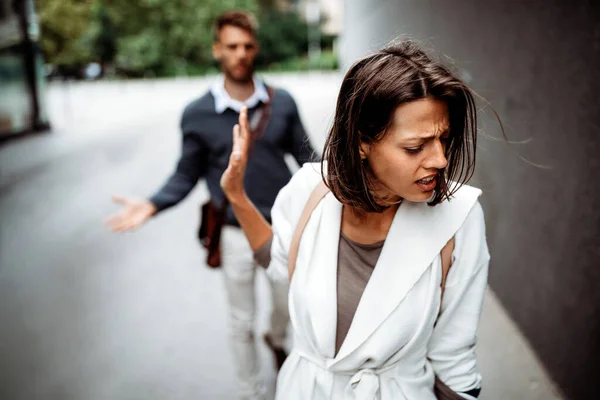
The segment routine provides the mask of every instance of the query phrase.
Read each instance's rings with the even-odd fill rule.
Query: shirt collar
[[[213,85],[211,89],[211,92],[215,100],[215,111],[220,114],[224,112],[228,107],[239,113],[244,106],[251,108],[256,107],[261,102],[269,102],[269,97],[265,85],[260,79],[253,77],[253,81],[255,90],[251,96],[242,102],[231,98],[225,89],[224,82],[224,77],[222,74]]]

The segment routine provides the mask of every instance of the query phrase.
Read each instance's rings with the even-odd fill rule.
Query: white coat
[[[434,374],[456,392],[463,392],[481,386],[481,377],[477,370],[475,353],[476,333],[487,283],[489,255],[486,243],[483,211],[477,199],[482,191],[465,185],[461,187],[452,199],[433,207],[423,203],[404,202],[397,211],[376,266],[361,298],[350,328],[338,354],[334,356],[337,310],[336,279],[338,246],[341,224],[342,205],[331,193],[327,194],[314,211],[306,227],[300,243],[295,272],[290,285],[289,300],[290,317],[294,333],[293,348],[278,376],[276,398],[283,400],[331,399],[384,400],[433,400]],[[272,210],[274,236],[271,251],[272,260],[267,271],[271,279],[288,279],[288,253],[293,232],[308,198],[321,179],[319,164],[305,164],[279,194]],[[454,235],[455,245],[440,314],[441,249]]]

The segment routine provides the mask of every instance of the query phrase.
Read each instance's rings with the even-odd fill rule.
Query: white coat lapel
[[[312,254],[309,261],[307,281],[307,293],[303,296],[308,300],[309,313],[314,331],[317,348],[322,356],[328,358],[333,358],[335,350],[335,345],[337,317],[337,272],[339,239],[340,235],[342,206],[330,192],[321,202],[322,204],[315,211],[321,214],[313,216],[303,236],[309,234],[316,234]],[[310,225],[316,226],[316,230],[308,229]],[[312,220],[314,217],[318,217],[318,221]]]
[[[368,339],[368,338],[396,308],[429,266],[445,244],[458,230],[480,194],[480,190],[464,185],[455,195],[451,201],[446,201],[434,207],[430,207],[425,203],[404,202],[399,208],[395,216],[379,259],[362,296],[347,336],[336,358],[336,362],[348,355]]]

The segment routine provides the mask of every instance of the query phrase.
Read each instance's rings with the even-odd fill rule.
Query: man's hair
[[[216,20],[213,27],[213,38],[214,42],[219,42],[219,35],[222,29],[226,26],[233,26],[242,29],[246,31],[256,38],[257,35],[258,25],[256,18],[252,13],[240,10],[229,10],[219,15]]]
[[[376,200],[372,190],[376,178],[367,163],[361,160],[360,149],[361,143],[373,144],[383,139],[391,126],[396,108],[405,103],[429,97],[443,101],[447,104],[450,123],[450,134],[445,152],[449,164],[440,174],[433,199],[428,204],[436,205],[450,196],[472,177],[474,171],[477,130],[476,107],[471,90],[444,65],[427,54],[411,40],[401,40],[358,61],[349,70],[343,80],[337,102],[334,122],[325,144],[321,168],[328,187],[338,200],[363,212],[380,212],[387,209]]]

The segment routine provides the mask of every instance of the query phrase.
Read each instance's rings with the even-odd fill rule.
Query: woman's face
[[[369,145],[364,142],[361,146],[361,156],[367,159],[372,172],[376,179],[375,191],[377,198],[386,198],[390,201],[396,201],[404,199],[414,202],[421,202],[429,200],[436,186],[438,173],[448,164],[445,156],[446,142],[449,135],[449,118],[447,104],[442,101],[429,97],[400,105],[395,111],[392,124],[382,140],[374,144]]]

